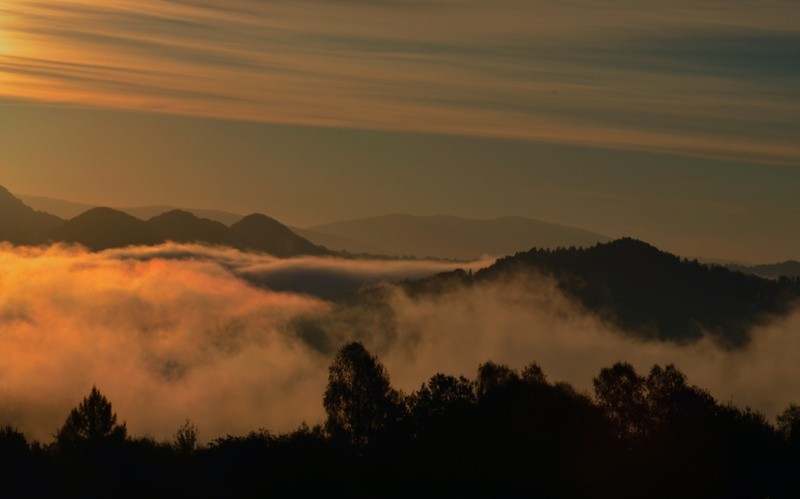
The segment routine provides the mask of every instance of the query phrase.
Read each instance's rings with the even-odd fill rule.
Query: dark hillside
[[[15,244],[24,245],[39,244],[44,242],[49,231],[63,222],[60,218],[48,213],[33,210],[11,194],[4,187],[0,186],[0,241],[7,241]]]
[[[219,222],[203,218],[199,218],[191,213],[180,210],[173,210],[148,219],[147,223],[162,239],[182,243],[191,243],[200,242],[209,244],[229,246],[238,248],[242,246],[242,240],[226,226]]]
[[[518,276],[538,272],[555,278],[561,290],[591,311],[631,334],[648,338],[686,342],[698,339],[707,333],[727,347],[740,346],[747,342],[749,329],[773,315],[786,313],[800,294],[800,282],[786,280],[779,282],[682,259],[638,240],[625,238],[583,249],[535,249],[500,259],[493,265],[476,273],[474,280],[478,283],[507,276]]]
[[[145,222],[123,212],[109,208],[100,207],[92,209],[66,222],[52,230],[49,234],[52,241],[78,243],[96,251],[106,249],[123,247],[131,245],[149,245],[161,243],[163,239]]]

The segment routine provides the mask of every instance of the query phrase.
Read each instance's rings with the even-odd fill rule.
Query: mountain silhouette
[[[197,217],[191,213],[181,210],[172,210],[149,219],[146,223],[160,239],[183,243],[191,243],[198,242],[239,248],[243,247],[242,241],[230,228],[219,222]]]
[[[264,215],[254,214],[243,218],[229,227],[217,221],[201,218],[187,211],[173,209],[144,221],[121,210],[105,207],[92,208],[66,221],[53,215],[34,210],[0,186],[0,240],[22,245],[34,245],[61,242],[78,243],[94,251],[137,245],[152,245],[170,241],[181,243],[196,243],[226,246],[242,250],[259,251],[282,257],[302,255],[328,255],[333,253],[325,248],[314,244],[292,232],[289,228],[277,221]]]
[[[69,201],[42,196],[26,195],[15,193],[14,196],[30,207],[38,211],[46,212],[65,220],[73,218],[89,210],[99,206],[88,204]]]
[[[355,239],[339,236],[305,228],[291,227],[291,230],[297,234],[311,241],[315,244],[357,255],[368,255],[373,256],[378,255],[389,256],[392,252],[385,249],[379,246],[375,246]]]
[[[49,232],[50,239],[57,242],[64,242],[77,243],[96,251],[133,245],[151,245],[160,243],[164,241],[153,228],[143,221],[121,211],[104,207],[90,209],[74,218],[63,223]]]
[[[261,214],[251,214],[231,226],[230,230],[242,240],[242,249],[263,251],[279,257],[286,257],[296,255],[322,255],[333,254],[328,249],[316,245],[292,232],[288,227],[273,219]]]
[[[0,240],[22,245],[39,244],[50,230],[64,222],[62,219],[51,214],[34,210],[15,197],[4,187],[0,186]]]
[[[338,241],[341,245],[330,248],[359,253],[359,247],[381,248],[386,255],[465,259],[475,259],[485,255],[503,256],[535,246],[548,248],[591,245],[609,241],[610,237],[580,229],[521,217],[507,217],[484,220],[469,219],[450,216],[418,216],[403,214],[394,214],[319,225],[309,228],[309,232],[302,232],[305,236],[318,243],[315,232],[346,239]],[[347,239],[358,242],[358,245],[339,247],[346,243]],[[336,244],[336,240],[328,244]]]
[[[147,206],[119,207],[113,208],[143,220],[147,220],[164,213],[178,209],[191,213],[198,217],[220,222],[228,227],[241,219],[242,215],[220,210],[193,208],[178,208],[167,205],[149,205]],[[98,206],[88,204],[41,196],[15,194],[21,200],[29,207],[55,215],[63,219],[70,219]]]
[[[191,208],[178,208],[166,205],[157,205],[153,206],[146,206],[124,207],[118,209],[143,220],[148,220],[159,215],[176,210],[187,212],[201,219],[206,219],[221,223],[226,226],[230,226],[242,219],[242,215],[224,211],[218,210]]]

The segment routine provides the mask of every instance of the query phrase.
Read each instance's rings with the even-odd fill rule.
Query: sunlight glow
[[[3,96],[98,107],[287,124],[507,138],[617,149],[659,151],[699,157],[744,159],[770,163],[798,164],[800,152],[786,124],[795,124],[800,106],[793,98],[774,102],[775,86],[765,62],[754,62],[756,71],[744,72],[716,54],[735,53],[737,45],[713,32],[688,40],[671,34],[694,27],[698,19],[713,18],[716,23],[744,26],[738,34],[745,42],[753,30],[764,31],[779,48],[790,41],[792,15],[777,15],[742,7],[719,13],[685,0],[677,2],[685,7],[660,6],[658,14],[624,8],[624,1],[611,8],[596,0],[577,7],[553,7],[550,2],[505,2],[491,9],[478,4],[430,10],[379,2],[369,10],[346,2],[307,10],[290,3],[232,0],[222,7],[203,2],[116,1],[76,0],[49,2],[0,0],[0,54],[10,58],[0,62]],[[642,26],[636,34],[604,36],[620,24]],[[670,64],[652,65],[647,50],[664,53]],[[697,57],[704,57],[717,71],[697,71]],[[688,55],[680,48],[687,43],[701,44],[699,55]],[[760,129],[760,135],[744,135],[736,122]],[[766,44],[754,52],[768,62],[772,45]],[[570,43],[561,43],[562,32],[571,32]],[[459,27],[449,30],[435,29],[443,25]]]

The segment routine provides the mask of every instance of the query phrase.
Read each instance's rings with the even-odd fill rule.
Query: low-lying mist
[[[96,385],[109,400],[132,434],[168,439],[187,417],[199,427],[201,441],[262,428],[277,431],[292,430],[304,421],[312,425],[323,420],[322,398],[332,351],[345,341],[358,339],[387,366],[394,386],[410,393],[437,372],[472,377],[480,363],[491,360],[519,367],[536,360],[551,380],[566,381],[587,392],[600,369],[623,359],[645,372],[655,363],[675,363],[695,384],[708,389],[719,401],[754,407],[772,417],[800,397],[792,387],[800,386],[800,368],[795,360],[800,347],[800,310],[753,331],[753,340],[746,348],[725,352],[706,339],[687,346],[640,341],[618,332],[568,301],[548,278],[509,280],[454,289],[441,294],[413,297],[388,282],[415,278],[459,267],[448,262],[300,258],[279,260],[272,257],[204,246],[169,244],[92,253],[76,247],[22,248],[0,246],[0,424],[14,425],[31,437],[48,443],[71,409]],[[379,304],[344,305],[324,299],[375,284],[382,287]],[[492,262],[474,262],[472,270]]]

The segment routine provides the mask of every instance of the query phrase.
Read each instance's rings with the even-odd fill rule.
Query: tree
[[[443,432],[447,430],[441,426],[454,426],[455,420],[462,420],[468,411],[475,406],[476,400],[472,382],[463,376],[456,377],[437,373],[427,383],[423,383],[419,390],[407,398],[411,419],[416,426],[417,436],[433,432]]]
[[[776,418],[778,430],[787,442],[794,447],[800,447],[800,407],[796,404],[790,404],[788,408],[786,409]]]
[[[94,386],[89,396],[84,398],[77,408],[72,409],[64,424],[58,431],[56,435],[56,441],[60,449],[64,450],[72,448],[97,448],[107,443],[124,441],[127,435],[126,423],[117,424],[117,416],[112,410],[110,402]]]
[[[475,381],[475,393],[479,401],[482,400],[502,389],[510,386],[520,381],[519,374],[513,369],[505,365],[488,361],[479,366],[476,380]]]
[[[423,383],[419,391],[409,398],[416,413],[426,416],[434,416],[443,414],[454,408],[459,408],[475,404],[475,396],[472,384],[468,379],[462,376],[457,377],[436,373],[427,383]]]
[[[684,424],[692,421],[699,422],[703,419],[712,415],[715,405],[714,399],[706,392],[694,386],[687,385],[685,375],[672,364],[662,367],[658,365],[653,366],[645,382],[650,423],[654,429],[668,425]]]
[[[340,348],[329,368],[329,380],[324,396],[323,403],[327,413],[326,429],[332,436],[344,438],[354,445],[363,446],[372,442],[392,424],[398,420],[401,414],[400,395],[390,387],[389,378],[385,368],[376,358],[370,354],[360,342],[351,342]]]
[[[608,368],[603,368],[598,377],[594,378],[593,382],[596,398],[601,408],[603,408],[611,421],[615,424],[620,437],[636,440],[640,437],[648,426],[649,413],[646,397],[646,388],[645,379],[636,373],[632,364],[619,362]]]
[[[186,419],[183,425],[174,433],[173,444],[174,448],[185,454],[191,454],[196,449],[197,445],[198,429],[189,419]]]
[[[521,374],[522,381],[529,385],[543,385],[547,384],[547,379],[542,369],[536,362],[532,362],[526,366],[523,370]]]

